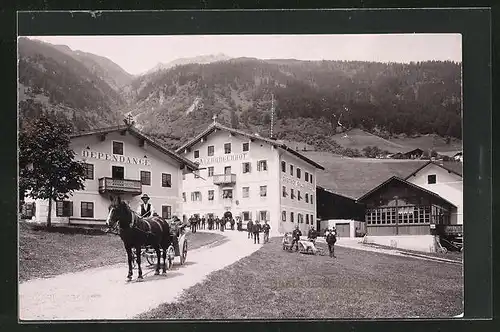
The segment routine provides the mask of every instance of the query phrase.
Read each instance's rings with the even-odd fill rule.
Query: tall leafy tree
[[[20,132],[19,137],[19,177],[20,195],[26,194],[33,199],[48,200],[48,208],[47,227],[51,227],[52,201],[67,199],[73,191],[84,189],[85,173],[84,162],[74,161],[75,153],[70,147],[70,138],[71,128],[68,124],[60,122],[54,115],[50,115],[44,112],[37,117],[26,122]]]

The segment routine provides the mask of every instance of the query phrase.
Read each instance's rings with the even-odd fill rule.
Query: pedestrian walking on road
[[[227,219],[223,217],[220,222],[220,231],[223,232],[224,232],[225,228],[226,220]]]
[[[269,233],[271,228],[267,221],[267,219],[262,227],[262,228],[264,235],[264,243],[268,243],[269,241]]]
[[[231,230],[234,230],[235,221],[234,218],[231,218],[230,222],[231,228]]]
[[[201,226],[203,230],[205,230],[206,222],[206,220],[204,216],[201,221]]]
[[[330,227],[325,233],[325,239],[328,245],[330,256],[330,257],[335,258],[336,258],[335,254],[334,253],[334,246],[337,240],[336,238],[337,236],[336,228],[334,227]]]
[[[292,249],[294,244],[295,244],[295,251],[298,251],[298,243],[300,240],[300,236],[301,238],[302,234],[300,230],[298,225],[296,225],[296,227],[294,231],[292,233],[292,247],[291,245]]]
[[[220,222],[219,217],[216,217],[215,222],[215,227],[216,225],[215,229],[218,230],[219,230],[220,224]]]
[[[253,223],[250,219],[247,223],[247,229],[248,235],[248,239],[251,239],[252,238],[253,224]]]
[[[196,233],[196,221],[194,217],[191,217],[189,220],[190,228],[191,226],[191,231],[192,233]]]
[[[260,233],[262,229],[260,224],[258,220],[253,224],[252,231],[253,231],[254,243],[255,244],[260,244]]]

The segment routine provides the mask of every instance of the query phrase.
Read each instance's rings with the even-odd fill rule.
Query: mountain
[[[339,142],[335,134],[358,128],[386,139],[396,136],[415,136],[426,134],[461,138],[461,63],[433,61],[404,64],[349,61],[301,61],[292,59],[264,60],[248,58],[237,58],[225,61],[206,64],[187,64],[137,77],[126,88],[134,106],[132,112],[138,123],[145,130],[159,137],[172,146],[178,145],[209,124],[214,114],[218,115],[218,121],[269,137],[272,97],[274,95],[274,133],[277,138],[314,145],[317,149],[355,156],[360,153]]]
[[[72,124],[75,130],[81,130],[122,123],[122,114],[118,111],[126,105],[124,98],[107,83],[93,72],[81,61],[59,47],[54,47],[50,44],[24,38],[18,38],[19,74],[19,110],[21,127],[26,118],[34,116],[43,110],[55,113],[62,119]]]
[[[131,82],[134,76],[125,71],[125,70],[115,63],[107,58],[78,50],[73,51],[67,45],[52,45],[57,49],[73,57],[84,65],[94,74],[104,81],[116,91],[118,91]]]
[[[461,144],[461,63],[446,61],[431,61],[405,64],[350,61],[304,61],[293,59],[280,59],[230,58],[223,54],[178,59],[144,75],[133,77],[107,58],[71,49],[63,45],[52,45],[21,37],[19,41],[19,88],[21,119],[34,114],[44,108],[60,113],[79,130],[120,123],[125,115],[131,114],[140,128],[175,149],[207,127],[215,114],[220,123],[269,137],[272,119],[274,137],[302,149],[331,152],[350,157],[360,157],[364,147],[375,146],[387,152],[398,152],[409,147],[432,148],[438,151],[456,150]]]
[[[159,63],[154,67],[143,74],[144,75],[150,74],[157,71],[166,70],[178,66],[190,64],[205,64],[222,61],[226,61],[232,58],[222,53],[214,55],[203,55],[194,57],[186,58],[181,58],[171,61],[167,63]]]

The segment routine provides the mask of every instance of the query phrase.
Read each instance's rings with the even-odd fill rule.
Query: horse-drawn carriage
[[[169,269],[172,267],[175,257],[179,257],[179,262],[181,266],[186,262],[188,249],[188,242],[186,238],[186,234],[185,227],[183,227],[179,230],[179,234],[171,234],[177,237],[177,241],[174,240],[167,249],[166,253],[166,257],[168,262],[167,267]],[[155,250],[150,246],[145,246],[141,251],[141,255],[146,258],[147,262],[151,265],[156,264],[157,260],[157,256]]]

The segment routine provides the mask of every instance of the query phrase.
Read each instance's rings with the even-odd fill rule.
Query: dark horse
[[[160,248],[163,248],[163,273],[166,273],[166,253],[167,249],[172,242],[169,225],[166,221],[159,217],[155,216],[148,218],[142,218],[132,211],[126,202],[121,200],[118,196],[111,205],[108,217],[106,223],[110,229],[116,228],[118,222],[119,234],[124,244],[127,254],[129,271],[127,277],[128,281],[132,279],[133,272],[132,267],[133,259],[132,248],[136,249],[136,259],[138,267],[138,279],[143,279],[141,265],[141,247],[144,245],[149,245],[154,248],[158,259],[155,275],[158,275],[160,270]]]

